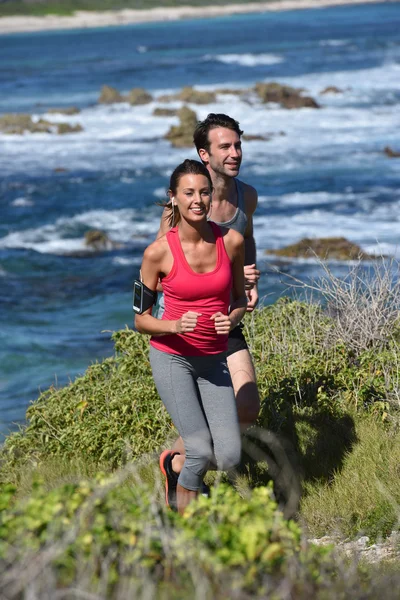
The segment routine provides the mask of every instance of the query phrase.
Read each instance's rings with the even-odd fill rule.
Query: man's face
[[[242,157],[242,153],[240,137],[236,132],[230,129],[222,127],[217,127],[209,131],[208,138],[210,143],[210,147],[209,151],[200,148],[199,155],[202,160],[207,166],[211,170],[218,174],[229,177],[236,177],[239,173]]]

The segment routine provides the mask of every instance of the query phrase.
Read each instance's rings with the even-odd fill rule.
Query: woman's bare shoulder
[[[145,249],[144,254],[145,259],[151,262],[157,262],[162,259],[165,255],[169,248],[167,240],[165,236],[161,236],[163,237],[158,238]]]
[[[233,229],[230,229],[225,227],[221,227],[221,233],[223,237],[225,247],[231,257],[231,258],[239,252],[239,254],[244,244],[244,238],[242,234]]]
[[[237,231],[233,229],[227,229],[225,240],[230,242],[231,244],[235,246],[239,246],[243,243],[244,239],[243,235]]]

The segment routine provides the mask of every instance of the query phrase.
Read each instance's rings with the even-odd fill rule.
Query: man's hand
[[[255,264],[251,264],[249,265],[245,265],[244,267],[245,285],[245,289],[248,290],[252,289],[254,286],[258,281],[260,277],[260,271],[257,269]]]
[[[256,285],[250,289],[246,289],[245,291],[247,299],[247,306],[246,311],[248,312],[252,312],[257,305],[259,300],[259,296],[257,287]]]
[[[231,331],[232,323],[228,315],[224,315],[222,312],[217,312],[210,317],[210,319],[214,320],[215,329],[217,334],[224,335],[228,334]]]
[[[188,311],[181,316],[179,320],[176,321],[176,333],[182,334],[190,332],[193,332],[197,324],[197,320],[201,313],[194,312],[192,311]]]

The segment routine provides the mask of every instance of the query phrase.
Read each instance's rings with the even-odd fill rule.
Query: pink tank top
[[[191,269],[184,255],[180,241],[177,227],[172,228],[166,235],[173,258],[173,265],[170,272],[162,281],[164,295],[165,309],[162,320],[177,320],[188,310],[200,313],[195,330],[190,333],[153,336],[149,343],[158,350],[172,354],[188,356],[198,356],[214,354],[226,351],[228,339],[228,335],[218,335],[215,330],[214,321],[209,318],[218,311],[228,314],[232,284],[232,273],[231,262],[227,254],[220,228],[213,223],[209,222],[216,239],[217,259],[216,266],[213,271],[205,273],[197,273]]]

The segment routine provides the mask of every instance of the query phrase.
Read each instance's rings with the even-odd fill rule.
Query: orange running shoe
[[[177,508],[177,500],[176,496],[177,484],[179,475],[173,471],[172,466],[172,460],[175,455],[179,455],[179,452],[175,452],[171,450],[164,450],[160,456],[159,462],[160,468],[162,472],[166,478],[165,485],[165,497],[166,505],[176,512]]]

